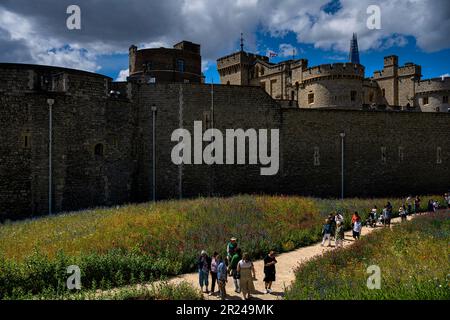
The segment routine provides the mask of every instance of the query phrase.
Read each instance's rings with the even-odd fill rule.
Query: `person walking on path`
[[[358,212],[356,212],[352,215],[352,218],[351,223],[353,229],[354,224],[358,219],[359,217]]]
[[[323,238],[321,246],[323,247],[325,244],[326,240],[330,241],[329,242],[328,246],[331,247],[331,232],[332,232],[331,228],[331,223],[330,219],[327,218],[323,226],[322,232]]]
[[[416,196],[415,200],[414,201],[414,211],[416,214],[420,214],[421,212],[421,207],[420,209],[421,203],[421,198],[420,200],[419,196]]]
[[[339,222],[341,222],[342,225],[344,222],[344,218],[342,214],[338,212],[337,214],[336,212],[335,219],[336,225]]]
[[[211,277],[211,291],[209,294],[209,295],[213,295],[215,291],[215,288],[217,280],[217,275],[218,259],[217,261],[218,254],[219,253],[215,252],[214,253],[211,260],[211,267],[210,271]]]
[[[198,260],[198,261],[199,283],[201,288],[201,291],[206,293],[208,294],[209,293],[208,289],[209,281],[208,282],[210,268],[211,266],[211,260],[208,256],[206,252],[206,251],[203,250]],[[203,290],[203,286],[205,286],[206,290],[204,292]]]
[[[335,244],[336,248],[343,248],[343,244],[345,236],[344,223],[338,220],[336,230],[336,235]]]
[[[449,208],[450,210],[450,195],[447,193],[445,193],[444,198],[445,201],[444,202],[448,209]]]
[[[235,253],[238,248],[237,238],[233,237],[232,237],[228,243],[227,246],[227,262],[230,263],[232,258],[233,257]]]
[[[355,211],[356,219],[353,226],[353,237],[355,240],[359,240],[362,228],[362,224],[361,219],[358,213],[356,212]]]
[[[329,215],[329,219],[331,224],[331,239],[335,239],[336,225],[336,217],[335,213],[333,213]]]
[[[272,288],[272,283],[275,282],[276,278],[276,268],[275,266],[278,262],[275,257],[275,252],[271,250],[264,260],[264,272],[265,278],[264,276],[265,288],[265,293],[268,294],[272,293],[271,286]]]
[[[237,248],[234,254],[231,259],[229,267],[230,274],[233,278],[236,293],[240,293],[241,289],[240,288],[240,275],[238,271],[237,270],[238,264],[241,259],[241,249]]]
[[[428,202],[427,209],[428,212],[435,212],[434,203],[433,205],[433,201],[431,198]]]
[[[244,300],[249,300],[251,297],[251,293],[255,291],[255,289],[253,281],[256,280],[256,275],[254,266],[252,262],[250,261],[248,253],[244,253],[241,262],[240,260],[237,267],[237,271],[240,275],[240,288],[243,295]]]
[[[407,214],[403,206],[402,205],[399,209],[399,215],[401,219],[401,222],[406,222],[407,220]]]
[[[407,202],[407,206],[406,215],[411,215],[413,214],[412,205],[412,198],[413,197],[409,196],[406,201]]]
[[[391,223],[391,213],[388,208],[388,206],[386,206],[383,210],[383,222],[385,227],[390,227]]]
[[[225,300],[226,296],[226,286],[228,274],[227,269],[226,263],[225,262],[219,254],[216,258],[217,264],[218,262],[217,271],[217,278],[219,290],[219,297],[223,300]]]

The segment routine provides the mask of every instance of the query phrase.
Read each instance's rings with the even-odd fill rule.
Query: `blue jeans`
[[[206,286],[207,288],[209,284],[208,278],[209,276],[209,272],[206,272],[202,270],[199,270],[199,281],[200,287]]]

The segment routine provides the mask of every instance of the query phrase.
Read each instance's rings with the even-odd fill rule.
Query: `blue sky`
[[[366,67],[366,77],[372,76],[373,72],[383,68],[383,57],[394,54],[399,56],[399,63],[402,65],[408,62],[413,62],[422,66],[422,70],[423,78],[431,78],[438,77],[444,74],[450,73],[450,49],[442,50],[436,52],[428,53],[417,47],[416,42],[414,37],[407,37],[407,44],[403,46],[395,46],[385,50],[379,49],[368,50],[360,52],[361,63]],[[348,59],[348,53],[339,51],[316,49],[313,44],[298,44],[295,33],[290,33],[283,37],[276,38],[260,32],[257,36],[257,49],[248,51],[254,51],[266,56],[267,50],[271,50],[279,54],[279,46],[282,44],[290,44],[296,48],[296,58],[307,58],[310,66],[327,63],[333,63],[346,62]],[[124,54],[102,56],[99,60],[99,64],[103,67],[98,72],[116,79],[120,71],[124,69],[128,66],[128,55]],[[208,69],[205,73],[207,83],[220,83],[219,75],[217,71],[217,67],[215,63],[211,62]],[[276,57],[270,60],[275,63],[291,58],[289,57]],[[235,45],[235,51],[239,50],[239,38],[238,36]],[[224,52],[224,55],[229,53]]]

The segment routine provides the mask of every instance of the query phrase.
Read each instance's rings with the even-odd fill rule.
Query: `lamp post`
[[[341,199],[344,199],[344,140],[346,136],[345,132],[341,132],[343,133],[340,133],[341,141]]]
[[[48,205],[49,215],[53,214],[52,213],[52,147],[53,141],[52,137],[53,125],[53,114],[52,116],[53,111],[52,111],[54,103],[54,99],[47,99],[47,103],[49,107],[49,143],[48,150],[49,154],[48,163]]]
[[[152,159],[153,157],[152,164],[152,198],[154,203],[156,200],[156,143],[156,136],[155,138],[156,132],[156,127],[155,129],[156,123],[156,117],[157,107],[153,104],[151,108],[152,114]]]

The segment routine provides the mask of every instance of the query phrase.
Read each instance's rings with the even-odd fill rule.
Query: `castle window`
[[[439,147],[437,149],[437,164],[442,164],[442,149],[443,148]]]
[[[266,83],[264,82],[260,82],[261,88],[264,88],[262,89],[266,90]]]
[[[314,166],[320,166],[320,151],[319,147],[315,147],[314,150]]]
[[[277,81],[276,79],[272,80],[270,82],[270,95],[273,96],[274,87]]]
[[[381,161],[384,165],[387,161],[387,148],[385,147],[381,147]]]
[[[386,92],[384,88],[382,90],[382,96],[385,97],[386,96]]]
[[[230,85],[230,81],[227,81],[227,85]]]
[[[353,101],[351,102],[356,101],[357,92],[355,91],[351,91],[351,101]]]
[[[449,102],[449,97],[447,96],[443,96],[443,104],[448,104]]]
[[[184,73],[185,71],[185,61],[181,59],[178,59],[177,62],[177,69],[180,73]]]
[[[374,98],[374,94],[375,93],[371,92],[369,94],[369,102],[373,102]]]
[[[429,103],[429,98],[430,97],[426,96],[422,98],[423,105],[428,105]]]
[[[295,99],[295,91],[291,91],[291,101],[294,101]]]
[[[262,67],[260,71],[261,76],[263,76],[265,71],[263,67]]]
[[[22,135],[22,142],[23,148],[27,149],[30,148],[31,144],[30,145],[31,139],[29,138],[31,138],[29,133],[26,133]]]
[[[314,104],[315,96],[314,98],[314,93],[309,93],[308,96],[308,104]]]
[[[95,145],[94,152],[94,156],[95,154],[96,158],[102,158],[104,155],[104,148],[103,144],[99,143],[100,144]]]

